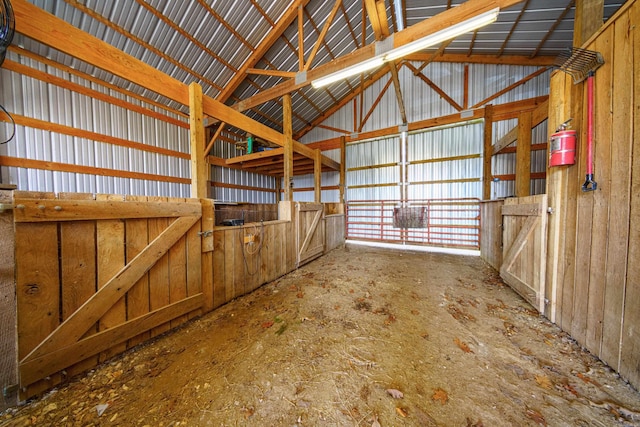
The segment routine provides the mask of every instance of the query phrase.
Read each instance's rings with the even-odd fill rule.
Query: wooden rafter
[[[522,7],[522,8],[519,14],[511,28],[504,41],[501,47],[497,56],[500,57],[503,53],[509,41],[515,30],[522,18],[529,4],[530,0],[526,0]]]
[[[437,50],[431,54],[431,56],[418,67],[416,72],[413,73],[416,75],[421,72],[431,63],[440,55],[444,55],[443,54],[445,50],[449,45],[452,41],[453,40],[450,40],[443,42]]]
[[[253,52],[256,50],[247,40],[238,33],[232,25],[231,25],[212,8],[206,1],[202,0],[198,0],[201,6],[205,9],[232,34],[244,45]],[[149,1],[145,0],[143,1]]]
[[[298,6],[297,22],[298,26],[298,55],[299,69],[300,71],[304,70],[304,10],[304,6]]]
[[[210,56],[218,61],[235,73],[238,71],[234,66],[214,52],[193,36],[152,6],[145,0],[137,0],[135,1],[171,28]]]
[[[310,0],[295,0],[283,14],[277,23],[273,23],[272,29],[263,39],[250,56],[239,69],[235,76],[227,83],[222,91],[215,99],[223,103],[229,99],[234,92],[246,78],[246,72],[249,68],[253,68],[289,26],[296,19],[297,15],[298,6],[306,6]],[[259,6],[254,0],[252,0],[252,4],[262,12],[264,16],[268,16]]]
[[[511,65],[534,66],[548,66],[553,65],[557,57],[551,56],[537,56],[534,58],[522,55],[502,55],[500,58],[495,55],[481,54],[476,54],[468,56],[465,54],[455,54],[445,53],[435,58],[433,62],[458,63],[469,63],[490,64]],[[406,60],[421,62],[428,61],[432,54],[428,53],[416,53],[405,57]]]
[[[460,105],[447,94],[438,86],[426,76],[410,63],[404,64],[413,72],[415,76],[419,78],[430,87],[437,93],[447,102],[457,110],[460,111],[464,108]]]
[[[317,40],[310,53],[305,63],[304,68],[305,71],[309,69],[312,64],[319,49],[321,45],[325,42],[325,37],[337,13],[342,0],[336,0],[334,6],[331,11],[319,35]]]
[[[215,142],[220,136],[226,125],[226,123],[222,122],[220,122],[213,136],[210,140],[204,151],[204,157],[207,158],[209,157],[209,153],[211,150]]]
[[[536,56],[548,39],[554,33],[556,29],[564,19],[571,10],[575,4],[575,0],[571,0],[562,13],[550,28],[545,35],[534,51],[530,56],[530,58],[538,57]]]
[[[371,115],[380,102],[393,81],[393,79],[389,79],[383,88],[365,116],[362,120],[357,131],[361,132],[364,126]]]
[[[359,46],[358,40],[353,28],[350,23],[349,18],[347,14],[346,9],[344,6],[344,3],[341,3],[341,11],[344,19],[346,23],[346,26],[354,42],[355,46]]]
[[[472,108],[476,108],[486,104],[494,99],[495,99],[519,86],[540,75],[547,71],[549,67],[543,67],[510,85],[494,94],[472,106]]]
[[[473,32],[472,38],[470,42],[469,48],[467,53],[467,57],[469,57],[473,55],[473,50],[478,33],[478,29]]]
[[[365,5],[369,19],[373,29],[376,40],[381,40],[390,36],[390,32],[387,14],[386,13],[386,6],[384,0],[365,0]],[[401,118],[403,123],[407,122],[406,112],[402,92],[398,75],[396,61],[392,61],[387,65],[392,77],[391,80],[394,85],[395,93]],[[363,118],[358,129],[361,130],[363,126]]]
[[[421,22],[394,34],[393,43],[393,49],[403,46],[412,41],[448,27],[451,22],[462,21],[497,7],[505,8],[517,4],[521,0],[494,0],[490,2],[483,0],[469,0],[456,7],[449,9]],[[287,80],[238,103],[232,107],[237,111],[243,111],[291,92],[304,86],[310,85],[313,80],[327,75],[340,69],[357,64],[376,56],[375,45],[370,44],[347,54],[337,59],[308,70],[305,81]]]
[[[173,58],[130,32],[125,30],[121,27],[113,23],[106,18],[81,3],[77,0],[64,0],[69,4],[106,26],[134,41],[155,54],[196,78],[210,86],[218,91],[222,90],[222,87]]]
[[[251,74],[271,76],[289,78],[295,77],[296,73],[294,72],[285,71],[268,69],[250,68],[246,71],[247,74]]]

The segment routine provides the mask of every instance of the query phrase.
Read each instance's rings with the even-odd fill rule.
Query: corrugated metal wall
[[[11,113],[140,143],[184,153],[189,152],[189,129],[148,116],[4,69],[0,70],[0,103]],[[190,179],[190,164],[188,159],[180,158],[111,144],[18,125],[15,138],[10,142],[0,147],[0,155],[18,158],[167,176]],[[13,167],[2,167],[2,183],[17,185],[19,190],[40,191],[104,193],[180,197],[190,197],[190,184],[125,178]],[[19,56],[10,52],[7,58],[25,65],[137,105],[143,104],[139,101],[31,59]],[[11,126],[3,121],[0,126],[4,135],[9,135]],[[170,112],[162,111],[166,115],[187,122],[184,118]],[[151,105],[143,105],[153,110],[159,109]]]
[[[294,185],[294,201],[303,202],[313,202],[315,199],[315,194],[313,190],[309,191],[298,191],[295,189],[305,189],[314,187],[314,177],[312,173],[308,175],[296,176],[293,181]],[[321,187],[335,187],[339,186],[340,176],[339,172],[322,172]],[[321,191],[321,202],[336,203],[340,201],[340,194],[339,190],[331,189],[325,189]],[[340,161],[340,149],[326,150],[322,153],[327,157],[338,162]]]

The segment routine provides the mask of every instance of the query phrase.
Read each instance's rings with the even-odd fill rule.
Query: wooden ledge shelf
[[[225,160],[226,164],[232,166],[238,166],[247,171],[276,177],[280,177],[284,176],[284,148],[281,147],[273,149],[230,158]],[[314,174],[314,160],[298,153],[294,153],[293,160],[293,174],[297,175]],[[325,156],[323,156],[322,168],[322,172],[333,171],[340,171],[340,166],[338,162],[333,161]]]

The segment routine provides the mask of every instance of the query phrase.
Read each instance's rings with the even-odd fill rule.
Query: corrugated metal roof
[[[200,81],[205,94],[216,98],[246,63],[291,5],[292,1],[270,0],[217,1],[117,0],[112,1],[88,0],[31,0],[32,3],[183,82]],[[541,55],[554,56],[571,45],[574,12],[571,8],[562,20],[558,22],[571,0],[530,0],[501,11],[497,22],[479,30],[474,38],[470,33],[459,37],[447,46],[444,53],[461,53],[477,55]],[[343,0],[313,63],[314,68],[362,47],[362,0]],[[306,87],[292,94],[294,114],[294,133],[306,127],[358,87],[361,79],[357,76],[319,90]],[[112,75],[108,70],[101,70],[19,35],[13,43],[51,59],[185,112],[186,108]],[[255,67],[295,72],[299,70],[298,52],[298,24],[295,18],[292,23],[268,50]],[[304,37],[305,59],[309,56],[335,3],[330,0],[309,0],[305,8]],[[403,0],[403,14],[408,27],[447,10],[446,2],[431,0]],[[226,103],[233,104],[283,82],[282,77],[247,74]],[[249,116],[272,127],[281,128],[282,110],[280,101],[270,101],[247,112]],[[624,2],[620,0],[605,0],[604,17],[609,18]],[[437,68],[430,68],[430,78],[447,87],[446,76],[437,76]],[[367,19],[365,37],[367,45],[374,41],[373,32]],[[414,91],[405,89],[404,96],[406,104],[413,104]],[[391,21],[393,0],[386,0],[387,14]],[[451,1],[452,6],[460,5],[463,1]]]

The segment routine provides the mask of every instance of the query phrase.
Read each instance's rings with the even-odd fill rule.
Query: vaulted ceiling
[[[389,73],[396,74],[402,60],[316,90],[309,85],[293,85],[299,71],[309,71],[339,63],[339,59],[403,29],[424,23],[465,1],[409,0],[199,0],[181,1],[159,0],[31,0],[33,4],[185,83],[199,81],[205,94],[240,110],[254,119],[277,129],[282,128],[282,105],[280,97],[290,86],[293,105],[293,132],[299,137],[374,81]],[[496,22],[471,33],[458,37],[432,49],[404,58],[423,67],[433,61],[496,63],[531,65],[550,65],[559,53],[572,45],[575,0],[524,0],[502,9]],[[14,40],[18,52],[34,54],[169,106],[185,113],[186,107],[171,101],[102,70],[18,34]],[[625,1],[604,0],[604,20],[610,17]],[[500,2],[479,0],[486,5]]]

